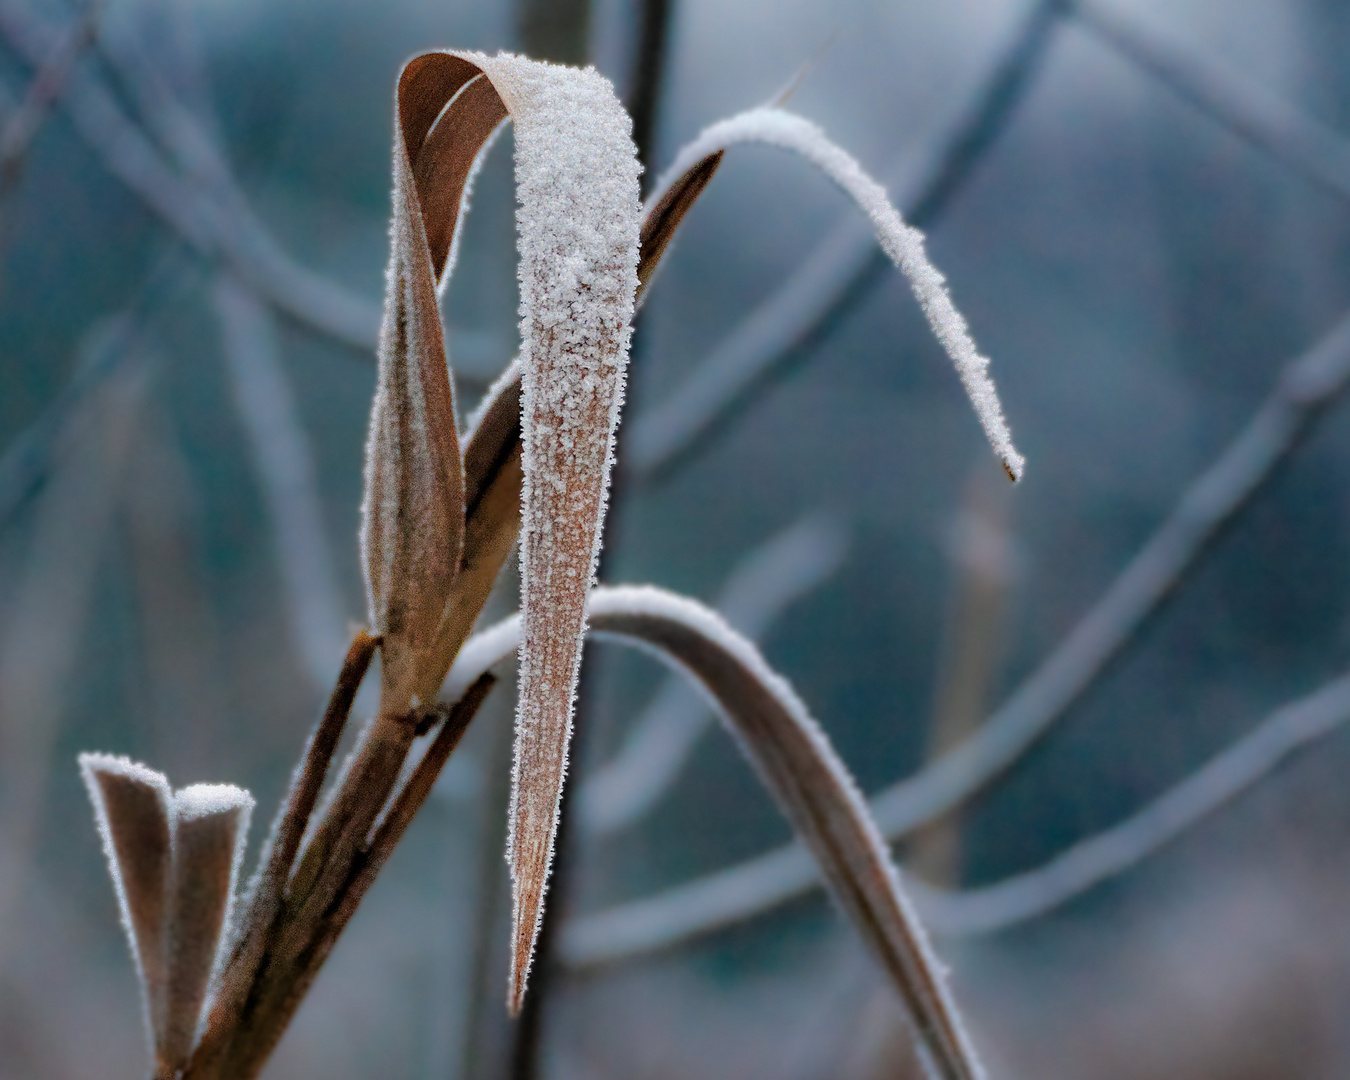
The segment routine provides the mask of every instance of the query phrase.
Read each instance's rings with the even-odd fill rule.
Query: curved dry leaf
[[[379,350],[379,372],[368,437],[361,540],[371,624],[383,636],[384,676],[381,708],[386,713],[402,712],[414,696],[425,700],[434,693],[438,672],[425,670],[446,612],[446,604],[459,566],[464,534],[464,480],[453,398],[437,301],[437,287],[452,266],[460,214],[480,151],[506,115],[500,99],[472,63],[438,52],[410,60],[399,78],[393,169],[391,253]]]
[[[254,800],[248,792],[234,786],[201,784],[184,788],[174,794],[174,867],[169,897],[167,989],[163,1059],[172,1074],[186,1064],[193,1047],[208,988],[220,956],[223,933],[228,924]]]
[[[589,594],[588,613],[591,633],[627,639],[691,675],[709,697],[819,865],[831,893],[886,970],[903,998],[932,1073],[943,1080],[976,1080],[984,1075],[943,979],[942,970],[905,895],[888,850],[849,771],[789,684],[771,670],[753,644],[728,626],[716,612],[692,600],[652,587],[598,587]],[[465,692],[482,673],[511,654],[522,633],[520,616],[513,616],[469,639],[448,678],[444,695],[450,699]]]
[[[1013,444],[993,382],[988,375],[988,360],[976,348],[966,323],[947,292],[943,276],[927,260],[922,233],[905,223],[889,200],[884,189],[863,171],[857,161],[831,141],[816,125],[795,114],[773,107],[760,107],[713,124],[682,149],[647,201],[653,212],[681,192],[707,163],[731,146],[754,141],[791,150],[810,160],[853,200],[868,217],[885,252],[908,279],[933,332],[953,362],[988,439],[1010,479],[1020,480],[1025,462]],[[645,457],[655,456],[655,449],[634,449]]]

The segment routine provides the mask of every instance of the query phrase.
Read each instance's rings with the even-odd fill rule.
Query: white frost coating
[[[190,820],[216,814],[242,810],[246,814],[250,814],[256,802],[248,791],[233,785],[225,784],[195,784],[179,790],[174,796],[174,806],[178,820]]]
[[[459,53],[486,73],[514,122],[520,291],[524,489],[520,550],[524,631],[508,854],[513,874],[516,943],[509,1000],[518,1007],[539,922],[557,821],[584,630],[585,594],[594,578],[625,373],[637,281],[639,227],[638,166],[629,120],[609,82],[593,70],[580,71],[505,54]]]
[[[636,720],[616,755],[585,779],[577,806],[583,825],[601,836],[632,825],[661,800],[679,775],[715,714],[684,678],[672,674]],[[819,514],[801,519],[754,550],[733,569],[716,601],[716,608],[731,626],[751,640],[756,641],[790,604],[813,591],[840,567],[847,549],[846,531],[837,523]]]
[[[952,360],[989,441],[1013,480],[1021,478],[1025,460],[1013,445],[994,384],[988,374],[988,359],[978,352],[965,321],[952,302],[941,274],[927,260],[922,232],[904,223],[881,186],[868,176],[854,158],[827,138],[821,129],[804,118],[777,108],[762,106],[711,125],[682,149],[649,197],[648,206],[654,205],[674,182],[703,158],[737,144],[757,142],[792,150],[807,158],[854,200],[871,221],[883,250],[907,277],[934,333]]]

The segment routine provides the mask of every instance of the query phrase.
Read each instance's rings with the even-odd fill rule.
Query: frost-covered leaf
[[[151,1046],[157,1058],[163,1043],[166,995],[167,888],[172,871],[172,795],[166,776],[124,757],[87,752],[79,756],[79,766],[94,807],[95,815],[142,989],[144,1010]]]
[[[1025,461],[1013,444],[993,382],[988,375],[988,361],[976,348],[966,323],[948,295],[943,276],[927,261],[923,234],[905,223],[887,197],[884,189],[863,171],[857,161],[830,140],[817,126],[799,116],[771,106],[754,109],[711,125],[683,149],[646,202],[649,214],[677,196],[708,163],[732,145],[751,142],[764,143],[797,152],[813,163],[858,204],[871,222],[882,248],[908,279],[934,333],[951,358],[988,439],[1011,480],[1021,479]]]
[[[909,1012],[931,1073],[941,1080],[974,1080],[984,1075],[944,981],[942,970],[904,893],[887,848],[852,777],[823,732],[789,684],[769,668],[753,643],[732,629],[716,612],[696,602],[654,587],[598,587],[589,594],[588,615],[592,634],[624,638],[688,673],[707,694],[818,863],[833,896],[894,982]],[[515,615],[468,640],[446,682],[446,698],[463,693],[482,673],[509,655],[522,634],[520,617]]]
[[[412,61],[408,70],[441,70],[448,86],[454,61],[470,64],[485,74],[514,123],[520,260],[523,481],[521,564],[525,630],[508,857],[513,871],[515,936],[509,1002],[519,1008],[541,914],[564,772],[584,626],[584,601],[597,561],[614,434],[618,420],[637,281],[639,220],[638,165],[630,134],[630,123],[607,81],[592,70],[580,71],[504,54],[430,54]]]
[[[249,793],[235,786],[199,784],[174,793],[174,866],[170,895],[167,967],[167,994],[163,1056],[171,1071],[182,1067],[189,1059],[211,978],[220,958],[222,935],[228,923],[254,801]]]

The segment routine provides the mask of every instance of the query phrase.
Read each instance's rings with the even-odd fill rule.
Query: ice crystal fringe
[[[592,633],[624,639],[691,675],[704,691],[818,861],[835,898],[894,981],[913,1020],[926,1063],[940,1080],[971,1080],[984,1076],[946,987],[942,969],[904,895],[887,849],[849,772],[789,684],[772,671],[752,643],[732,629],[715,612],[694,601],[651,587],[598,588],[590,592],[588,611]],[[464,692],[488,668],[509,656],[521,634],[521,618],[515,615],[469,640],[451,672],[444,692],[449,700]]]
[[[883,188],[867,175],[855,159],[831,141],[817,126],[801,117],[777,108],[757,108],[713,124],[682,149],[647,201],[650,208],[659,205],[670,189],[684,182],[686,176],[733,145],[752,142],[764,143],[800,153],[815,165],[859,205],[872,224],[883,249],[909,281],[933,331],[954,364],[989,441],[1011,479],[1019,480],[1024,470],[1024,458],[1013,445],[994,384],[988,374],[988,359],[979,353],[966,324],[948,294],[943,276],[928,262],[922,233],[906,224],[890,202]]]
[[[231,785],[195,785],[173,793],[164,775],[126,758],[102,754],[81,754],[78,762],[92,801],[139,978],[157,1076],[173,1076],[186,1064],[195,1041],[211,983],[221,958],[221,948],[238,879],[253,802],[249,793]]]

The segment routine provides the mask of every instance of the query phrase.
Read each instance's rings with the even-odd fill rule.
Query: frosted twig
[[[212,300],[221,331],[229,384],[267,511],[293,639],[309,679],[320,690],[330,685],[344,650],[346,635],[338,577],[323,514],[310,439],[301,422],[290,384],[282,367],[274,322],[270,311],[229,273],[221,272],[212,288]]]
[[[1094,36],[1215,121],[1304,176],[1342,198],[1350,198],[1350,140],[1256,85],[1251,80],[1214,57],[1161,36],[1133,15],[1122,12],[1119,4],[1106,5],[1093,0],[1069,0],[1068,6],[1079,22]]]
[[[634,722],[617,755],[584,778],[577,793],[580,820],[589,831],[601,836],[633,825],[664,797],[686,764],[698,740],[716,715],[684,679],[672,675],[661,685],[649,705]],[[733,569],[716,602],[717,611],[752,642],[758,639],[789,605],[815,589],[841,566],[848,541],[842,527],[826,517],[815,515],[804,518],[753,550]]]
[[[1350,375],[1350,317],[1345,317],[1310,350],[1288,364],[1255,416],[1203,474],[1189,486],[1174,510],[1098,601],[1046,659],[976,734],[911,778],[900,781],[871,798],[872,812],[885,835],[893,841],[953,810],[1009,767],[1095,680],[1169,594],[1217,534],[1257,492],[1306,434],[1315,418],[1345,391]],[[809,856],[798,844],[788,846],[662,892],[579,920],[569,932],[572,959],[581,964],[661,947],[740,921],[782,903],[819,884]]]
[[[108,169],[202,256],[224,258],[242,278],[293,317],[338,340],[365,349],[376,343],[379,312],[371,302],[296,264],[279,247],[248,209],[235,201],[227,205],[210,192],[194,186],[169,167],[157,149],[99,80],[77,66],[69,75],[62,101],[80,137],[99,155]],[[0,4],[0,33],[29,65],[39,67],[62,33],[42,20],[21,0],[7,0]]]
[[[1350,676],[1342,676],[1310,695],[1280,707],[1252,731],[1210,759],[1204,765],[1123,822],[1076,843],[1044,865],[985,886],[953,892],[939,890],[910,879],[916,904],[933,932],[944,937],[988,933],[1034,919],[1139,864],[1253,786],[1299,750],[1341,729],[1350,719]]]
[[[856,203],[870,221],[883,250],[907,278],[933,332],[950,357],[992,447],[1011,479],[1019,479],[1025,462],[1013,445],[994,386],[988,374],[988,360],[978,352],[964,319],[950,299],[943,276],[927,260],[922,233],[905,223],[888,200],[885,190],[863,171],[857,161],[828,139],[818,127],[803,118],[776,108],[758,108],[714,124],[683,148],[647,202],[655,206],[666,190],[699,162],[736,144],[762,143],[797,152],[816,166]],[[642,468],[663,450],[660,444],[644,443],[636,431],[631,449],[636,467]]]
[[[631,420],[625,463],[639,476],[652,477],[661,474],[702,442],[702,436],[730,414],[754,387],[793,356],[793,352],[836,320],[890,268],[890,261],[878,247],[872,230],[851,213],[825,237],[778,289],[754,308],[669,395]],[[1039,0],[953,125],[913,194],[904,201],[904,218],[916,227],[926,227],[938,218],[961,189],[1011,119],[1031,83],[1062,10],[1061,0]],[[886,172],[889,187],[902,182],[906,158],[903,154]]]

